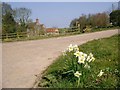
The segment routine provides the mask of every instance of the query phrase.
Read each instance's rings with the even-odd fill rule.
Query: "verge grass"
[[[117,42],[119,41],[118,37],[120,37],[120,35],[116,35],[109,38],[100,39],[87,42],[87,43],[80,46],[79,45],[80,51],[87,53],[88,55],[90,52],[93,53],[94,57],[95,57],[95,61],[92,63],[91,70],[93,74],[87,75],[89,77],[84,77],[84,82],[82,86],[79,86],[79,88],[115,88],[120,87],[120,83],[119,81],[120,75],[120,71],[118,59],[119,53],[118,48],[120,43]],[[65,73],[67,74],[63,73],[69,70],[72,70],[71,63],[71,58],[73,59],[74,57],[75,56],[68,52],[65,53],[68,55],[62,55],[57,58],[58,59],[44,71],[42,78],[39,83],[38,86],[39,87],[44,87],[61,88],[75,88],[77,87],[77,83],[76,85],[77,80],[73,73]],[[100,70],[104,70],[104,72],[103,76],[99,77],[96,77]],[[75,60],[73,60],[74,62],[75,64]]]

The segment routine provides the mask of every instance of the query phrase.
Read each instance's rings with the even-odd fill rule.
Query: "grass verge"
[[[88,54],[89,54],[91,51],[96,59],[91,65],[92,68],[90,68],[92,73],[93,74],[88,73],[87,77],[84,77],[84,82],[81,84],[83,85],[78,87],[81,88],[115,88],[120,87],[120,81],[119,83],[120,73],[120,68],[117,66],[119,65],[118,60],[118,37],[120,37],[120,35],[116,35],[109,38],[94,40],[80,46],[79,45],[80,51],[84,52]],[[42,79],[38,85],[38,87],[63,88],[76,88],[77,86],[76,81],[77,83],[77,79],[76,76],[75,78],[73,73],[69,73],[63,74],[65,72],[72,69],[72,67],[70,67],[71,57],[73,60],[74,56],[68,52],[67,53],[66,51],[67,55],[62,55],[51,65],[46,69],[42,77]],[[99,72],[100,70],[104,70],[104,72],[103,76],[99,77],[95,77]],[[75,60],[72,61],[75,63]]]

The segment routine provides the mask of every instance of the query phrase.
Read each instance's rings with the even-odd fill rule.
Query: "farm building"
[[[28,34],[28,37],[32,35],[32,36],[37,35],[41,35],[54,34],[59,34],[59,30],[56,28],[46,28],[45,25],[40,23],[38,18],[37,20],[36,18],[36,21],[32,23],[29,23],[28,26],[27,30]]]
[[[59,30],[56,28],[46,28],[45,32],[47,33],[45,34],[59,34]]]
[[[28,24],[27,33],[28,31],[28,36],[31,35],[39,35],[44,33],[41,33],[41,31],[44,32],[45,31],[45,27],[44,24],[40,24],[39,19],[36,19],[36,22],[32,22]]]

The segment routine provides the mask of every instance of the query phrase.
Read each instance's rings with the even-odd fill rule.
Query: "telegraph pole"
[[[112,12],[114,9],[114,4],[112,4]]]
[[[118,10],[120,10],[120,0],[118,3]]]

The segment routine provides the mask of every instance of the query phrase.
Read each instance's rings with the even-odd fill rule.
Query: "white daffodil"
[[[104,72],[101,70],[100,69],[100,73],[96,76],[101,77],[102,76]]]
[[[65,49],[62,53],[64,57],[65,56],[67,55]]]
[[[92,63],[95,59],[96,58],[92,57],[87,61],[90,62],[92,61]]]
[[[78,59],[78,63],[81,64],[81,63],[84,64],[85,62],[85,57],[83,56],[79,56]]]
[[[84,53],[82,52],[81,51],[79,56],[83,56]]]
[[[87,61],[91,60],[90,59],[90,56],[88,56],[86,60]]]
[[[87,57],[87,54],[84,53],[83,56],[86,57]]]
[[[86,60],[86,61],[91,62],[92,60],[92,62],[96,59],[94,58],[92,53],[90,53]]]
[[[79,51],[79,49],[77,45],[75,45],[73,46],[75,51]]]
[[[70,44],[68,48],[69,52],[73,51],[73,49],[74,49],[72,44]]]
[[[91,53],[88,55],[91,57],[93,57],[93,54]]]
[[[74,77],[75,76],[79,78],[82,74],[77,71],[74,73]]]
[[[90,67],[87,62],[84,67],[84,68],[88,68],[89,70]]]
[[[93,59],[89,59],[88,62],[91,62],[92,60]]]
[[[92,59],[92,62],[96,60],[95,59],[94,57],[90,58]]]
[[[80,56],[80,52],[78,51],[77,51],[73,54],[77,57]]]

